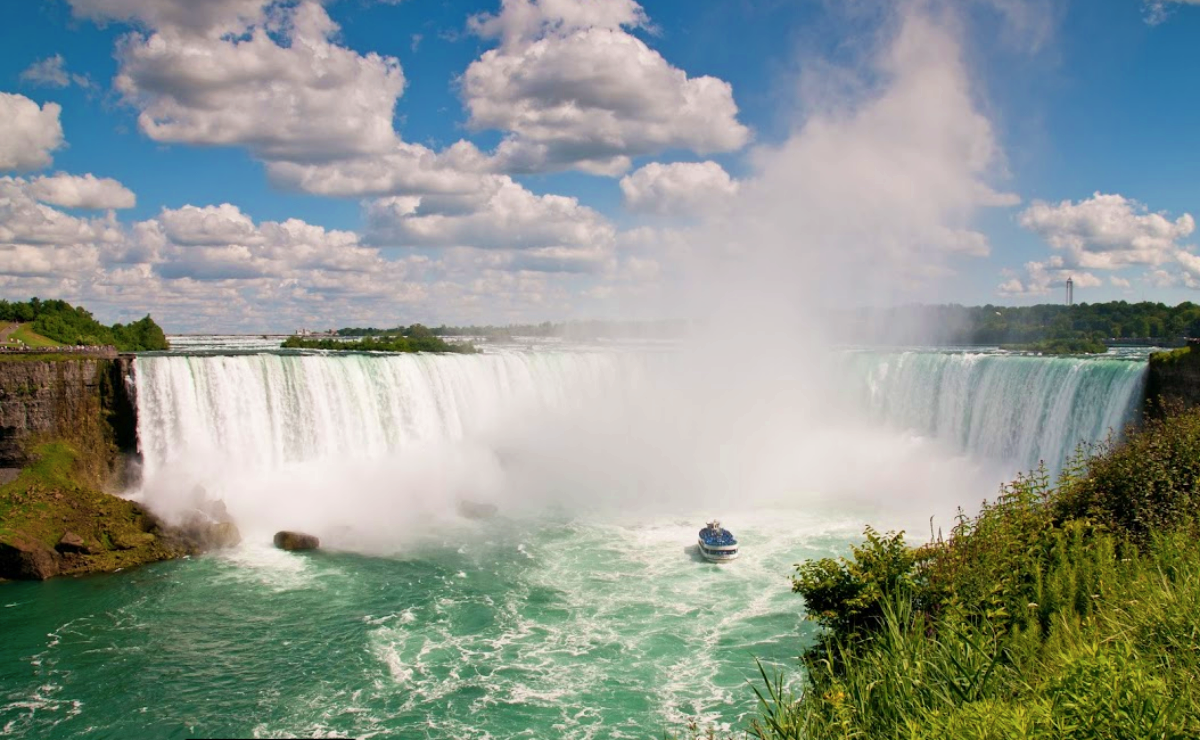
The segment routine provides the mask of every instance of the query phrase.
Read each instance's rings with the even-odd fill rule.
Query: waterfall
[[[580,394],[609,385],[621,364],[620,355],[601,353],[504,353],[477,355],[307,355],[263,353],[242,355],[141,357],[136,360],[139,441],[147,474],[198,453],[219,455],[223,465],[274,468],[286,463],[339,459],[372,459],[420,442],[463,437],[488,431],[507,413],[519,408],[530,414],[578,402]]]
[[[970,352],[913,351],[898,353],[855,352],[847,356],[854,376],[860,379],[859,401],[875,420],[945,440],[973,455],[1012,462],[1028,470],[1043,462],[1053,474],[1073,455],[1079,443],[1099,442],[1137,418],[1146,376],[1146,362],[1125,359],[1018,356]]]
[[[207,501],[222,500],[243,530],[365,531],[380,549],[452,519],[478,501],[512,513],[519,509],[717,511],[731,503],[784,502],[800,507],[886,504],[919,513],[971,505],[1001,481],[1044,460],[1054,473],[1081,442],[1099,441],[1134,417],[1141,396],[1146,363],[1109,359],[1049,358],[954,352],[823,352],[797,367],[776,362],[766,372],[736,355],[723,355],[718,366],[672,351],[499,350],[477,355],[397,355],[277,353],[140,356],[135,361],[139,443],[143,458],[142,487],[131,494],[166,516],[183,516]]]

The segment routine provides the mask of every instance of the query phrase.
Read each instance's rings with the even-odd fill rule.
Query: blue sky
[[[4,5],[0,48],[0,295],[58,297],[86,304],[108,321],[152,313],[171,331],[292,329],[296,327],[398,322],[501,323],[565,318],[682,316],[775,293],[780,300],[748,302],[758,310],[796,310],[784,294],[805,293],[812,306],[919,301],[1022,304],[1061,300],[1061,282],[1073,275],[1077,300],[1198,300],[1200,259],[1192,213],[1200,202],[1200,84],[1195,73],[1200,14],[1197,0],[996,0],[637,2],[633,0],[333,1],[50,0]]]

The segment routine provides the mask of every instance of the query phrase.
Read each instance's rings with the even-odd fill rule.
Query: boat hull
[[[730,562],[738,558],[739,554],[738,548],[734,546],[715,547],[710,545],[706,545],[703,540],[698,540],[698,548],[700,553],[707,561],[717,563],[723,563]]]

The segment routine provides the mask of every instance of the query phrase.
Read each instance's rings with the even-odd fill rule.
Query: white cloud
[[[54,205],[71,208],[96,209],[119,209],[132,208],[137,204],[134,193],[112,178],[98,178],[91,174],[77,176],[59,172],[52,176],[35,177],[29,184],[28,189],[31,195],[40,201]]]
[[[1200,5],[1200,0],[1145,0],[1146,22],[1152,25],[1158,24],[1164,21],[1169,17],[1171,5]]]
[[[22,95],[0,92],[0,171],[37,169],[48,166],[52,161],[51,152],[63,145],[63,133],[59,119],[61,108],[57,103],[48,102],[39,107],[37,103]]]
[[[52,56],[34,63],[20,74],[21,81],[36,85],[61,88],[67,87],[73,83],[88,90],[95,85],[88,75],[68,73],[65,66],[65,61],[61,54],[56,54]]]
[[[650,163],[621,179],[620,184],[626,206],[632,210],[664,215],[693,215],[728,208],[739,186],[718,163],[710,161],[696,163],[676,163],[670,164]]]
[[[1025,275],[1022,279],[1009,272],[1010,279],[998,286],[998,293],[1007,297],[1047,295],[1054,291],[1065,291],[1066,279],[1071,278],[1075,289],[1099,287],[1103,284],[1102,280],[1093,274],[1064,267],[1062,257],[1054,256],[1044,262],[1032,261],[1025,264]],[[1075,300],[1080,301],[1081,297],[1076,295]]]
[[[140,109],[139,126],[146,135],[157,141],[196,144],[246,146],[260,158],[305,161],[388,152],[397,142],[392,124],[393,108],[406,83],[397,59],[372,53],[363,55],[329,41],[338,28],[319,4],[310,0],[294,6],[273,6],[269,21],[253,26],[236,26],[242,10],[262,3],[217,3],[230,8],[214,16],[183,9],[207,3],[166,2],[161,12],[145,13],[144,20],[157,30],[149,35],[129,34],[119,43],[120,70],[114,84],[123,97]],[[237,36],[194,33],[195,27],[214,28],[238,27]],[[120,5],[150,6],[130,1]],[[278,44],[271,31],[284,38]]]
[[[217,37],[230,33],[236,33],[251,25],[262,22],[265,18],[264,7],[272,0],[69,0],[76,16],[102,23],[111,20],[137,23],[147,28],[158,29],[169,27],[180,29],[189,33]]]
[[[506,171],[531,172],[573,168],[614,176],[630,168],[630,158],[671,149],[688,149],[702,154],[740,149],[749,139],[749,130],[739,122],[730,84],[709,76],[690,78],[625,29],[647,25],[645,14],[633,0],[604,3],[569,0],[504,0],[500,14],[473,18],[472,29],[486,38],[500,38],[501,46],[486,52],[468,67],[462,79],[462,93],[470,115],[469,125],[476,129],[499,129],[509,134],[496,152],[497,166]]]
[[[1095,193],[1092,198],[1075,203],[1068,200],[1055,204],[1037,201],[1019,215],[1019,224],[1043,237],[1054,249],[1064,252],[1067,266],[1110,270],[1135,265],[1157,266],[1173,260],[1181,248],[1179,242],[1192,234],[1196,223],[1190,214],[1184,214],[1173,222],[1161,213],[1150,213],[1144,205],[1120,195]]]
[[[23,245],[73,245],[117,241],[120,237],[119,227],[113,217],[98,218],[76,218],[38,202],[33,195],[31,184],[20,178],[2,177],[0,181],[0,243]]]
[[[53,56],[36,62],[21,73],[20,79],[33,84],[54,87],[66,87],[70,85],[71,80],[65,69],[63,57],[59,53]]]
[[[1109,282],[1113,287],[1124,288],[1130,288],[1131,284],[1129,280],[1114,275],[1109,277]]]
[[[436,194],[468,194],[495,187],[502,178],[485,174],[490,166],[486,156],[471,143],[461,141],[439,153],[420,145],[398,142],[391,151],[379,155],[337,159],[329,162],[311,163],[276,161],[266,163],[268,176],[278,186],[321,195],[340,196]]]
[[[616,231],[605,218],[590,208],[580,205],[577,199],[555,195],[536,195],[510,180],[506,180],[481,203],[469,202],[465,208],[454,198],[439,199],[414,196],[399,196],[379,199],[369,204],[367,209],[368,231],[372,243],[394,246],[469,246],[487,249],[583,249],[611,247]]]

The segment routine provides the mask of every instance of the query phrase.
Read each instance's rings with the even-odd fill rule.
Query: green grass
[[[62,344],[34,332],[29,323],[19,324],[16,330],[10,334],[10,343],[16,343],[11,340],[21,340],[27,346],[37,348],[51,348],[64,346]]]

